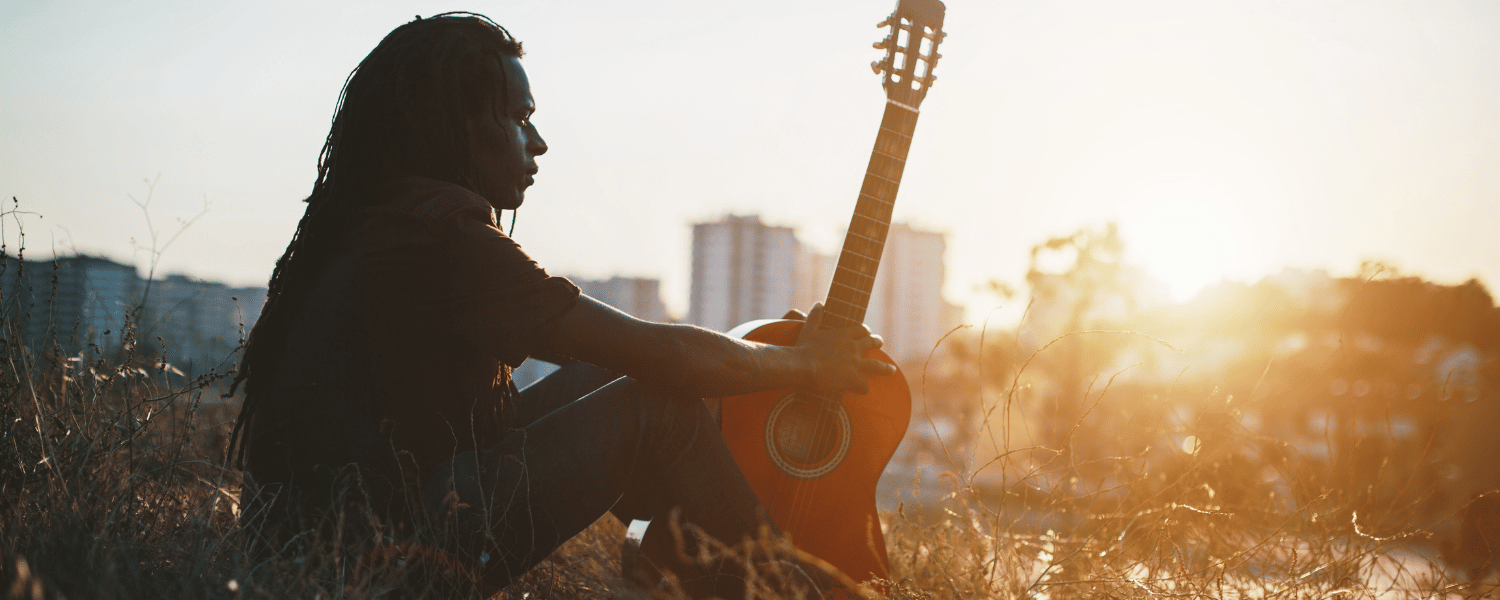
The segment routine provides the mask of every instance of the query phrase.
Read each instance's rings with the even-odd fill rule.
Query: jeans
[[[778,535],[726,446],[701,399],[670,396],[587,363],[574,362],[521,391],[514,431],[500,443],[479,455],[468,451],[443,464],[426,485],[423,501],[429,513],[447,520],[458,555],[481,564],[486,586],[500,588],[532,567],[608,511],[627,524],[633,519],[654,520],[642,550],[654,560],[671,562],[672,536],[659,532],[675,511],[680,522],[696,526],[715,539],[732,544],[760,535],[763,527]]]

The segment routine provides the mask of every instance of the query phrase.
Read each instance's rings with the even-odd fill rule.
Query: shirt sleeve
[[[570,310],[580,295],[580,289],[566,278],[550,275],[513,240],[492,223],[492,213],[487,206],[461,210],[454,216],[452,254],[455,279],[452,284],[463,314],[469,315],[464,328],[472,332],[469,341],[512,367],[517,367],[530,355],[541,349],[541,335],[548,323]]]
[[[572,308],[580,294],[579,288],[565,278],[550,275],[495,225],[493,208],[482,198],[458,186],[447,184],[415,193],[419,198],[409,209],[426,227],[425,242],[418,245],[437,251],[415,253],[433,259],[427,265],[412,265],[421,272],[408,280],[425,282],[431,288],[413,292],[419,299],[414,311],[432,332],[515,367],[520,365],[529,355],[542,349],[540,338],[547,324]]]

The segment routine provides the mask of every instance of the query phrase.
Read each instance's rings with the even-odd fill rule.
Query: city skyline
[[[1290,266],[1353,274],[1364,259],[1379,259],[1445,284],[1476,277],[1492,288],[1500,281],[1500,242],[1487,231],[1500,217],[1500,116],[1500,9],[1491,4],[1196,3],[1155,0],[1140,3],[1000,4],[953,0],[936,83],[923,108],[895,218],[951,233],[950,296],[970,306],[969,321],[980,321],[999,299],[975,290],[991,279],[1019,284],[1030,246],[1052,236],[1117,220],[1134,262],[1166,282],[1177,299],[1223,277],[1250,282]],[[527,2],[478,5],[526,41],[539,125],[550,144],[515,235],[549,271],[595,277],[616,274],[659,278],[668,307],[680,313],[687,306],[689,223],[749,211],[805,231],[807,244],[831,252],[847,222],[882,103],[877,81],[866,69],[888,3],[848,1],[808,6],[791,2],[742,7],[669,2],[647,6]],[[435,2],[371,2],[355,12],[324,4],[303,7],[289,20],[283,6],[153,1],[78,10],[66,3],[12,3],[0,9],[6,61],[0,61],[0,195],[46,217],[27,220],[31,256],[75,250],[129,261],[150,238],[133,197],[147,197],[146,179],[157,180],[150,213],[161,231],[209,209],[163,256],[163,269],[243,285],[262,285],[292,234],[343,77],[385,32],[406,19],[451,8]],[[630,68],[606,59],[631,39]]]

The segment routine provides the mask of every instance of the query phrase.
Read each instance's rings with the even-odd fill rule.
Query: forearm
[[[547,350],[588,362],[634,378],[645,384],[696,397],[718,397],[774,388],[804,386],[815,374],[815,363],[805,348],[773,346],[743,341],[695,326],[642,322],[584,295],[574,309],[556,321],[548,338],[551,343]]]
[[[688,325],[655,325],[653,334],[660,339],[659,347],[642,353],[634,375],[644,383],[661,386],[686,395],[701,397],[718,397],[743,394],[766,389],[804,386],[812,378],[813,364],[802,349],[792,346],[775,346],[735,339],[716,332]]]

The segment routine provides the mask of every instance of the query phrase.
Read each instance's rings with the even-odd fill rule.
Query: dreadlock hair
[[[294,321],[351,212],[371,202],[375,185],[397,176],[416,175],[463,185],[478,181],[471,151],[468,119],[506,103],[507,80],[499,59],[523,54],[522,44],[487,16],[465,12],[449,12],[424,19],[420,16],[390,32],[348,76],[340,94],[329,134],[319,156],[318,175],[297,230],[271,276],[265,307],[250,335],[230,392],[245,384],[245,401],[230,436],[229,458],[244,467],[243,429],[269,392]]]

